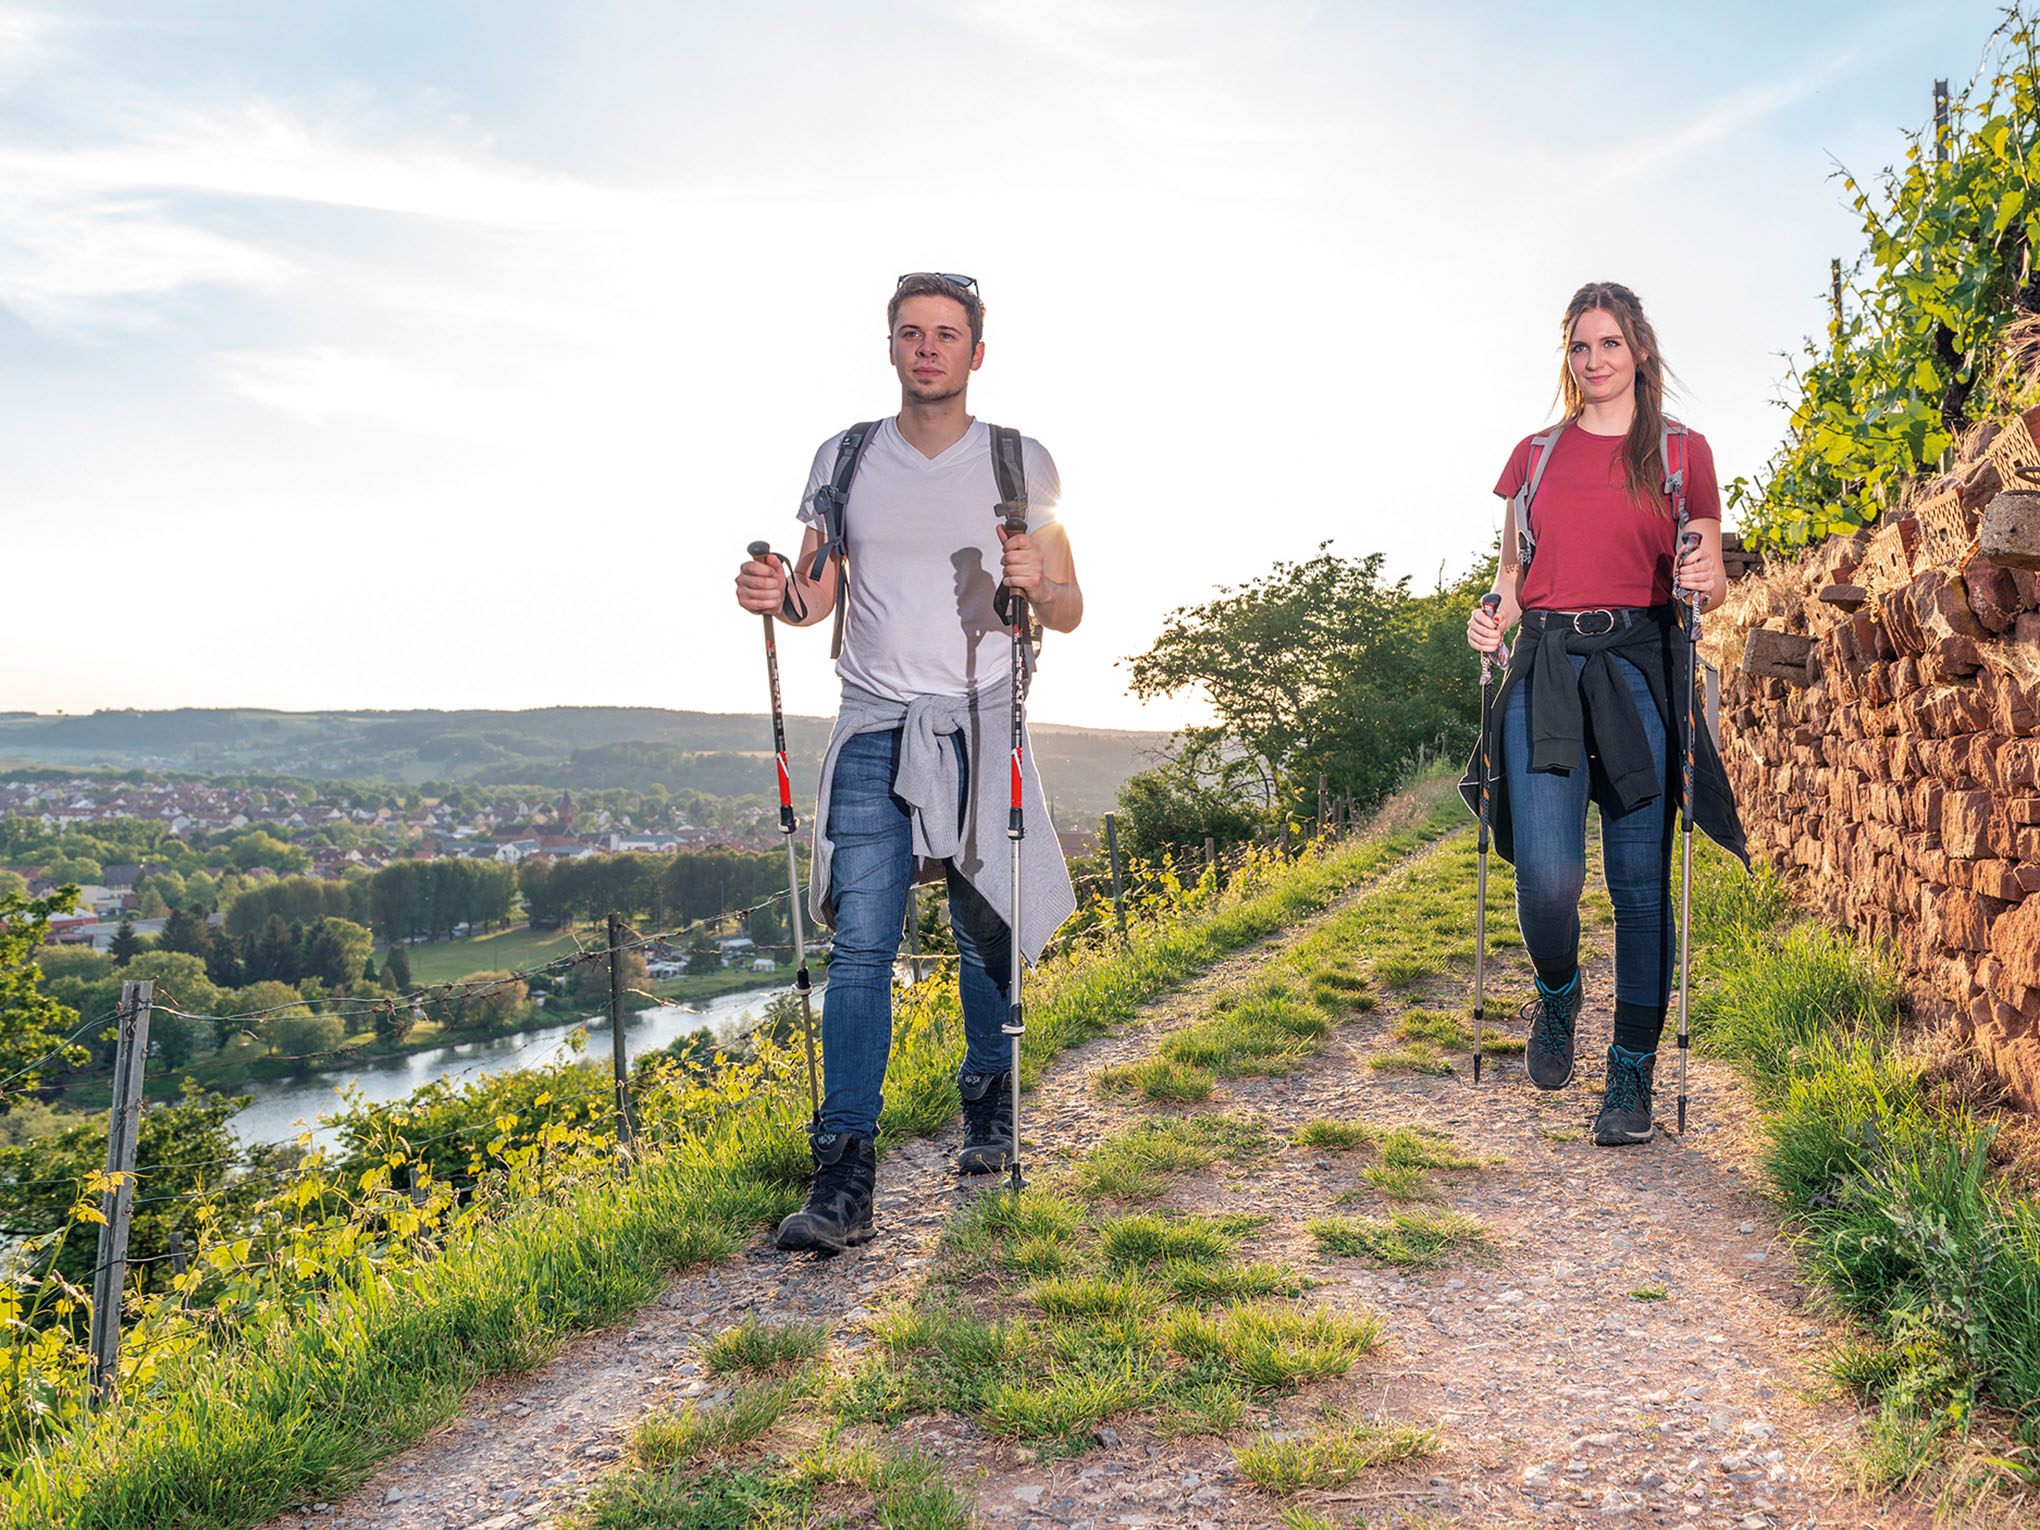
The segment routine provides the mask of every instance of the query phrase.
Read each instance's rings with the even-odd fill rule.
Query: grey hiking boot
[[[1652,1112],[1655,1053],[1633,1053],[1611,1044],[1608,1054],[1608,1075],[1603,1102],[1594,1122],[1593,1141],[1602,1146],[1633,1145],[1651,1141],[1655,1131]]]
[[[965,1141],[957,1156],[958,1173],[975,1175],[999,1172],[1007,1168],[1013,1158],[1011,1070],[990,1074],[963,1074],[958,1081],[965,1126]]]
[[[815,1172],[807,1204],[781,1221],[775,1243],[781,1251],[811,1250],[833,1253],[870,1240],[874,1235],[872,1218],[876,1163],[873,1140],[842,1133],[818,1133],[810,1140]]]
[[[1536,995],[1522,1007],[1521,1017],[1532,1024],[1526,1050],[1526,1070],[1533,1084],[1541,1090],[1554,1091],[1563,1088],[1572,1078],[1575,1067],[1575,1023],[1584,999],[1581,975],[1576,971],[1567,988],[1554,992],[1538,980]]]

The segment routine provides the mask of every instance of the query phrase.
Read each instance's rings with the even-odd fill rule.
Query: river
[[[607,1018],[594,1022],[576,1020],[493,1038],[445,1045],[365,1065],[317,1072],[300,1079],[252,1081],[235,1090],[253,1096],[250,1104],[227,1124],[241,1142],[290,1142],[309,1126],[316,1146],[331,1146],[338,1138],[333,1128],[315,1125],[315,1118],[345,1107],[337,1090],[352,1084],[367,1104],[396,1101],[437,1078],[453,1075],[465,1079],[516,1069],[536,1067],[571,1055],[570,1036],[589,1024],[589,1056],[609,1057]],[[721,1041],[731,1041],[759,1019],[767,1002],[785,988],[773,987],[722,995],[696,1008],[671,1003],[626,1016],[626,1047],[629,1058],[656,1049],[705,1026]],[[819,1022],[819,984],[815,1004]]]

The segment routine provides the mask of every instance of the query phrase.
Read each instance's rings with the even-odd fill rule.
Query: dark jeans
[[[1529,694],[1519,685],[1511,694],[1502,722],[1502,751],[1513,823],[1518,917],[1526,948],[1540,971],[1564,970],[1576,962],[1580,934],[1579,903],[1585,879],[1585,830],[1590,781],[1585,747],[1577,765],[1567,773],[1528,770]],[[1674,935],[1669,896],[1669,848],[1677,808],[1664,795],[1665,726],[1643,675],[1624,658],[1610,656],[1635,700],[1660,773],[1660,795],[1628,814],[1602,812],[1604,874],[1616,917],[1616,998],[1622,1002],[1659,1007],[1667,1003],[1674,966]],[[1572,657],[1576,671],[1584,666],[1584,656]]]
[[[838,753],[826,832],[833,846],[831,873],[836,922],[823,1011],[823,1129],[869,1137],[875,1135],[892,1035],[891,989],[908,894],[915,870],[909,812],[892,791],[902,735],[896,730],[855,735]],[[1001,1032],[1007,1016],[1011,953],[1007,926],[951,863],[947,875],[952,932],[959,955],[959,981],[967,1047],[962,1073],[998,1073],[1011,1065],[1011,1039]],[[969,767],[961,739],[956,737],[959,818],[964,810]]]

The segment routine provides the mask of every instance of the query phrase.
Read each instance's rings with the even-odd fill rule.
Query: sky
[[[1203,718],[1195,694],[1138,703],[1122,661],[1151,644],[1169,613],[1331,544],[1428,587],[1481,557],[1500,522],[1492,484],[1512,445],[1551,416],[1563,303],[1584,280],[1621,280],[1642,296],[1682,387],[1673,409],[1712,441],[1723,478],[1757,473],[1779,443],[1788,358],[1825,326],[1829,261],[1863,245],[1834,171],[1875,172],[1929,116],[1933,79],[1967,82],[2002,11],[1993,3],[1407,4],[1102,0],[697,4],[687,0],[381,0],[30,6],[0,0],[0,536],[7,572],[0,711],[192,706],[432,708],[632,705],[757,712],[767,701],[758,625],[730,596],[746,541],[795,541],[794,509],[816,446],[846,425],[897,408],[882,311],[899,272],[929,268],[977,275],[987,306],[987,357],[969,395],[976,414],[1037,436],[1056,457],[1087,615],[1077,633],[1051,635],[1029,714],[1040,722],[1165,729]],[[825,626],[781,642],[787,709],[834,711]]]

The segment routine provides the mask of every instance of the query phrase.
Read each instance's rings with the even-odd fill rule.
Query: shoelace
[[[1563,1054],[1570,1039],[1571,1001],[1574,991],[1573,986],[1554,994],[1540,986],[1536,995],[1523,1007],[1523,1017],[1533,1024],[1533,1039],[1542,1051],[1555,1056]],[[1534,1023],[1541,1019],[1549,1022],[1541,1026]]]
[[[1629,1110],[1641,1104],[1643,1096],[1643,1070],[1641,1062],[1618,1054],[1610,1070],[1603,1098],[1604,1108],[1620,1111]]]

